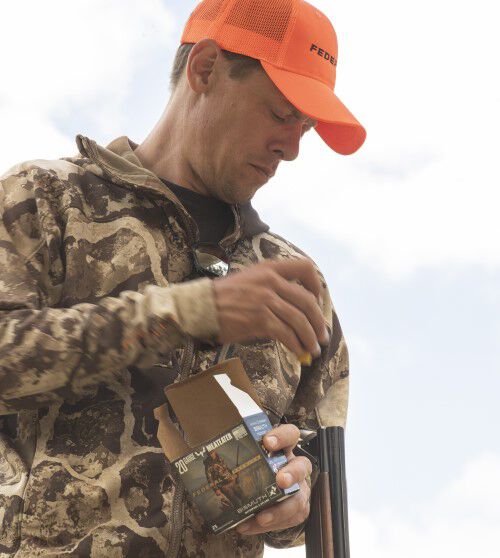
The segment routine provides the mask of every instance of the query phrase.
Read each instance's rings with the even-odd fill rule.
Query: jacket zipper
[[[21,502],[21,507],[19,513],[19,519],[18,524],[16,530],[16,537],[15,541],[19,543],[19,547],[15,548],[14,557],[18,555],[22,540],[22,535],[23,523],[25,511],[26,499],[26,495],[31,477],[32,466],[37,454],[38,442],[39,436],[38,431],[39,425],[38,416],[38,409],[36,412],[36,418],[33,420],[37,423],[35,430],[35,448],[29,469],[27,467],[26,483],[24,487]]]
[[[171,516],[172,526],[170,532],[170,542],[167,554],[168,558],[176,558],[179,554],[182,536],[182,526],[184,522],[185,506],[185,497],[183,485],[176,470],[171,472],[174,479],[174,493],[172,507],[172,518]],[[194,354],[195,342],[190,337],[183,355],[179,380],[182,381],[188,377]],[[178,212],[187,234],[190,247],[196,242],[197,238],[196,232],[193,230],[188,218],[184,215],[183,208],[179,208]],[[161,205],[164,213],[166,213],[162,203]]]
[[[175,481],[174,488],[174,494],[172,508],[172,527],[170,533],[170,542],[167,554],[168,558],[175,558],[179,555],[182,533],[182,528],[185,509],[184,502],[185,498],[183,486],[177,471],[172,470],[172,475]],[[181,365],[180,382],[188,377],[194,354],[194,350],[195,344],[193,340],[189,338],[183,357]]]
[[[170,558],[175,558],[179,555],[182,531],[182,527],[185,510],[185,493],[179,476],[176,470],[172,472],[175,480],[174,489],[174,493],[172,509],[172,526],[170,538],[170,543],[167,555]],[[195,346],[195,342],[190,338],[182,359],[181,368],[180,381],[187,379],[194,354]],[[228,343],[223,346],[221,352],[217,361],[220,362],[225,358],[232,344]]]
[[[174,493],[172,507],[172,527],[170,531],[170,542],[167,554],[168,558],[177,558],[179,554],[180,550],[182,535],[182,528],[185,512],[185,494],[183,486],[177,471],[172,471],[172,475],[175,481],[174,486]],[[188,377],[195,349],[195,343],[193,339],[189,338],[182,360],[179,381],[181,381]],[[178,213],[184,226],[188,239],[189,249],[198,241],[198,232],[192,226],[184,212],[184,208],[179,208]],[[236,224],[237,222],[235,233],[239,234],[239,216],[235,212]],[[162,210],[166,216],[164,205],[161,203]],[[229,347],[223,347],[224,355]]]

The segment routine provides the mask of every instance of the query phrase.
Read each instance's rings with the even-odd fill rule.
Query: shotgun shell
[[[312,356],[310,353],[306,352],[302,353],[303,354],[298,355],[299,362],[303,365],[310,366],[312,362]]]

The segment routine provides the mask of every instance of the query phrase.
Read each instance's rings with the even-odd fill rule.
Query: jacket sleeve
[[[87,388],[115,376],[128,365],[145,366],[154,364],[156,357],[184,344],[189,335],[213,343],[219,331],[212,281],[205,278],[168,287],[148,286],[142,294],[134,291],[122,291],[118,297],[104,297],[94,304],[84,303],[65,308],[52,307],[47,302],[63,281],[54,274],[51,261],[60,256],[62,234],[57,225],[58,219],[39,196],[34,195],[28,170],[0,177],[0,415],[46,406],[63,400],[81,397]]]
[[[302,367],[301,378],[294,398],[286,414],[287,420],[302,429],[316,430],[321,426],[340,426],[345,427],[347,414],[349,385],[349,359],[347,347],[340,326],[324,277],[320,274],[323,286],[323,312],[325,323],[330,335],[330,342],[328,346],[323,348],[321,357],[315,360],[310,367]],[[285,548],[305,544],[305,522],[292,528],[281,531],[271,532],[264,535],[264,540],[267,545],[277,548]],[[283,345],[281,350],[288,350]]]

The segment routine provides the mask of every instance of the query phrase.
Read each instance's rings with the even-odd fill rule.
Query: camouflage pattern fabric
[[[211,535],[185,494],[156,437],[157,424],[152,411],[164,402],[163,387],[212,366],[222,351],[215,341],[219,328],[211,280],[195,275],[188,248],[197,238],[196,225],[177,199],[154,174],[142,167],[133,150],[138,146],[123,135],[105,148],[79,134],[77,155],[56,160],[37,160],[20,163],[0,177],[0,557],[134,558],[234,556],[262,556],[264,542],[278,548],[303,543],[303,526],[261,536],[243,536],[233,531],[219,536]],[[347,409],[348,379],[348,353],[325,280],[318,269],[322,281],[324,318],[332,343],[310,367],[301,367],[296,357],[282,344],[272,340],[230,345],[231,355],[240,357],[273,424],[283,417],[302,427],[315,428],[319,425],[344,425]],[[299,249],[269,230],[250,205],[232,207],[237,226],[222,242],[231,257],[230,273],[266,259],[307,258]]]

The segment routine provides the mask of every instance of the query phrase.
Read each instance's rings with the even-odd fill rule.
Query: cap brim
[[[318,125],[314,128],[328,146],[336,152],[343,155],[349,155],[357,151],[363,144],[366,138],[366,130],[350,112],[327,85],[312,78],[280,69],[266,62],[261,61],[262,66],[272,81],[285,97],[301,112],[318,121]]]

